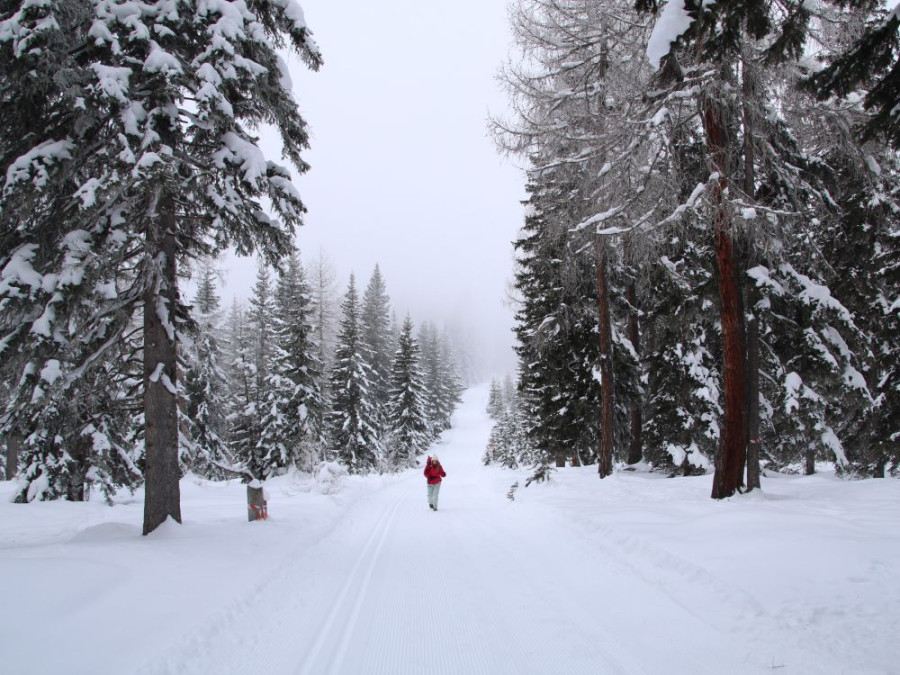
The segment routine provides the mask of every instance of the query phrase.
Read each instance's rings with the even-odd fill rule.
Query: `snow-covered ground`
[[[900,673],[896,644],[900,610],[900,481],[840,481],[829,475],[805,477],[768,476],[762,492],[719,502],[708,499],[711,477],[667,479],[654,475],[620,472],[601,482],[591,467],[558,471],[550,484],[518,489],[514,503],[505,498],[510,484],[526,475],[479,465],[490,427],[485,412],[487,388],[471,389],[437,449],[447,470],[438,513],[428,510],[421,470],[398,476],[341,478],[335,486],[294,475],[269,483],[270,520],[246,523],[245,488],[239,484],[182,483],[183,526],[168,524],[149,537],[141,537],[142,495],[124,496],[112,509],[99,502],[10,505],[13,485],[0,482],[0,579],[3,585],[0,619],[0,673],[29,673],[402,674],[579,674]]]

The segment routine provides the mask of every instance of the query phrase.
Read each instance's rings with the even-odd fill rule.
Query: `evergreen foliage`
[[[378,422],[372,384],[371,357],[369,348],[363,339],[359,304],[354,275],[351,276],[347,292],[341,306],[342,316],[335,355],[335,364],[331,375],[332,407],[330,415],[331,443],[338,460],[352,473],[363,474],[382,469],[383,449],[377,426]]]
[[[412,335],[413,327],[412,321],[408,315],[402,326],[392,366],[391,373],[388,406],[388,434],[386,445],[388,469],[394,470],[416,466],[416,457],[426,451],[432,437],[427,416],[426,392],[420,368],[421,352],[418,343]]]
[[[376,264],[374,271],[363,295],[360,318],[363,343],[367,344],[370,361],[372,395],[376,408],[379,432],[387,429],[388,402],[391,386],[391,365],[394,352],[393,340],[391,334],[391,312],[390,301],[379,266]]]
[[[21,367],[44,373],[52,361],[66,367],[57,384],[64,390],[111,358],[120,334],[140,307],[144,310],[144,373],[142,389],[148,457],[144,532],[149,533],[169,516],[179,521],[176,351],[178,320],[187,318],[177,288],[177,262],[233,247],[243,255],[256,248],[272,262],[290,251],[292,229],[300,223],[304,209],[286,168],[265,159],[248,130],[267,122],[280,132],[284,155],[300,173],[307,168],[300,155],[309,139],[276,49],[289,45],[314,70],[322,60],[295,2],[257,2],[234,11],[171,3],[131,4],[54,0],[46,3],[12,2],[0,16],[0,118],[0,172],[6,179],[0,199],[0,267],[10,271],[3,284],[2,352],[28,353],[30,361]],[[24,378],[25,387],[41,387],[37,378]],[[278,219],[265,215],[264,198]]]
[[[276,296],[276,312],[273,318],[273,356],[266,380],[262,428],[257,455],[261,456],[259,478],[266,478],[294,466],[310,472],[322,458],[324,438],[324,403],[320,388],[320,373],[311,320],[311,301],[303,267],[296,254],[289,258],[287,268],[279,280]]]
[[[219,336],[221,319],[220,300],[216,293],[215,272],[211,261],[204,261],[200,268],[200,277],[193,306],[194,326],[193,341],[185,357],[187,364],[184,377],[184,416],[188,431],[187,438],[189,450],[188,457],[182,459],[187,468],[208,478],[219,479],[232,477],[233,462],[227,443],[227,426],[225,417],[227,411],[226,374],[222,367],[222,354],[219,342]]]
[[[616,2],[520,2],[512,12],[513,35],[523,57],[500,73],[516,112],[512,120],[493,120],[499,149],[528,159],[526,213],[516,248],[518,391],[522,409],[519,426],[536,452],[533,480],[547,478],[552,464],[601,461],[611,444],[613,460],[633,462],[641,455],[654,469],[689,474],[716,466],[714,497],[740,490],[746,465],[749,487],[759,486],[751,465],[811,471],[824,459],[853,474],[880,475],[898,468],[896,363],[898,177],[894,151],[875,141],[896,122],[878,114],[889,97],[865,103],[871,112],[826,97],[828,92],[851,97],[871,82],[889,82],[897,30],[871,56],[870,78],[843,57],[892,19],[863,2],[843,10],[825,4],[781,12],[774,5],[749,0],[725,5],[684,4],[690,20],[678,36],[644,11],[659,9],[654,2],[638,3],[637,10]],[[819,58],[836,64],[811,79],[822,99],[816,102],[800,85],[798,74],[811,63],[803,44],[815,29]],[[513,426],[496,413],[492,396],[492,414],[497,420],[486,462],[503,461]],[[671,38],[656,69],[647,66],[648,44]],[[512,456],[524,454],[526,443],[520,440]],[[861,143],[852,130],[867,129]]]

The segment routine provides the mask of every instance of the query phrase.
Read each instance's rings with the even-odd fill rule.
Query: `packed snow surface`
[[[0,673],[338,674],[710,674],[777,673],[796,675],[897,673],[896,634],[900,611],[900,482],[891,480],[841,481],[826,473],[810,477],[767,475],[763,491],[722,501],[709,500],[711,476],[667,479],[658,474],[620,471],[601,482],[592,467],[560,469],[548,484],[516,489],[514,502],[505,498],[511,484],[528,474],[480,466],[491,425],[485,414],[488,388],[471,389],[437,448],[447,472],[437,513],[428,509],[422,468],[396,476],[354,477],[326,467],[317,477],[294,475],[267,482],[270,520],[246,522],[246,487],[236,482],[215,484],[187,478],[182,482],[183,526],[169,521],[149,537],[141,537],[142,495],[123,495],[111,509],[100,502],[12,504],[13,484],[0,482],[0,576],[4,581],[0,634]]]

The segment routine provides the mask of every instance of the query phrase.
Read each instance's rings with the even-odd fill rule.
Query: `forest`
[[[524,223],[515,242],[516,384],[494,390],[492,414],[499,420],[484,462],[534,466],[533,479],[542,480],[554,466],[596,464],[601,478],[637,462],[675,475],[712,471],[714,499],[759,487],[761,467],[813,473],[822,461],[848,476],[894,476],[900,467],[900,306],[897,11],[868,0],[703,3],[612,0],[518,0],[509,11],[516,49],[498,76],[509,98],[509,112],[492,116],[488,130],[500,151],[527,164]],[[406,468],[448,424],[462,387],[459,350],[433,325],[395,317],[378,267],[361,296],[352,276],[339,311],[323,299],[323,268],[302,265],[295,235],[307,208],[292,180],[308,170],[309,129],[293,96],[286,51],[311,71],[324,62],[298,5],[291,0],[247,4],[214,2],[182,14],[174,3],[51,1],[13,3],[0,12],[0,403],[5,475],[20,481],[17,501],[84,498],[144,485],[146,535],[170,517],[180,522],[178,481],[185,473],[256,480],[334,460],[355,474]],[[216,290],[215,259],[226,250],[261,260],[250,304],[224,311]],[[264,125],[281,141],[283,165],[264,156],[256,132]],[[196,298],[184,299],[180,285],[189,273],[198,281]]]
[[[898,128],[897,12],[869,2],[764,3],[747,0],[726,3],[597,1],[521,0],[510,12],[516,50],[500,74],[512,111],[491,121],[497,147],[527,163],[526,218],[516,249],[518,386],[493,384],[491,414],[497,422],[484,460],[511,466],[537,464],[532,479],[543,480],[553,466],[596,464],[602,478],[618,465],[645,463],[674,475],[714,472],[712,497],[720,498],[760,486],[760,467],[812,474],[818,462],[829,462],[844,476],[882,477],[900,470],[900,260]]]
[[[298,4],[266,2],[252,10],[219,3],[195,14],[176,12],[174,3],[120,5],[63,0],[0,9],[0,164],[4,181],[0,202],[0,432],[5,478],[19,481],[15,501],[110,499],[118,490],[145,488],[144,535],[171,517],[181,523],[179,480],[188,473],[214,480],[262,481],[290,470],[313,471],[321,462],[336,462],[353,474],[404,470],[448,424],[462,388],[459,354],[444,331],[395,316],[379,266],[363,290],[352,275],[340,306],[336,306],[334,270],[321,258],[307,272],[294,239],[306,209],[291,179],[309,168],[300,155],[308,146],[308,130],[293,97],[288,68],[278,49],[290,48],[309,69],[317,70],[323,61]],[[237,302],[226,312],[217,293],[216,257],[228,250],[259,256],[259,273],[247,306]],[[264,123],[279,132],[285,165],[266,159],[254,131]],[[192,276],[196,297],[184,299],[182,288]]]

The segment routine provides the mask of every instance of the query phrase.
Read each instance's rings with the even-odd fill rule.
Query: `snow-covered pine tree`
[[[176,370],[176,317],[183,312],[177,293],[177,260],[235,246],[240,254],[256,248],[273,261],[290,249],[290,230],[301,222],[303,207],[286,168],[266,160],[248,131],[264,121],[280,131],[284,156],[301,172],[307,168],[300,155],[309,137],[292,95],[287,69],[276,50],[287,43],[314,69],[322,60],[294,0],[265,1],[237,8],[174,5],[170,2],[122,6],[106,0],[94,4],[57,0],[44,3],[16,2],[0,17],[0,79],[8,85],[0,99],[0,115],[4,120],[0,142],[0,173],[7,177],[0,203],[3,220],[0,268],[17,261],[3,288],[4,314],[21,318],[20,325],[2,335],[3,349],[20,349],[36,356],[30,367],[42,373],[51,361],[72,365],[59,382],[67,387],[117,341],[86,338],[115,315],[144,310],[144,375],[142,389],[146,430],[145,535],[170,517],[180,522]],[[83,344],[98,344],[99,352],[79,353],[80,362],[57,358],[59,341],[46,339],[59,327],[69,325],[85,297],[98,308],[76,327]],[[94,284],[101,268],[122,272],[107,299]],[[63,275],[73,254],[85,263],[79,276]],[[266,216],[261,200],[266,197],[281,221]],[[46,337],[31,329],[37,320]]]
[[[376,408],[372,388],[369,350],[363,339],[358,295],[355,282],[355,276],[351,275],[348,289],[341,307],[342,314],[335,355],[335,363],[331,375],[332,402],[330,416],[330,440],[332,448],[338,459],[351,473],[364,474],[382,468],[383,452],[377,428]]]
[[[421,353],[418,343],[412,334],[413,326],[411,318],[407,316],[402,327],[391,371],[388,411],[388,437],[386,441],[387,465],[390,470],[399,470],[416,465],[417,456],[426,451],[431,439],[427,414],[426,392],[420,368]]]
[[[900,223],[900,173],[896,153],[884,140],[896,146],[897,126],[884,104],[892,99],[887,77],[873,88],[863,88],[860,76],[878,81],[885,71],[870,66],[876,52],[859,49],[892,20],[895,28],[880,35],[881,49],[897,49],[896,15],[890,20],[865,2],[857,9],[818,8],[827,18],[819,23],[818,43],[827,46],[816,55],[832,65],[812,77],[820,98],[830,90],[842,97],[865,96],[867,113],[851,102],[835,98],[811,103],[804,99],[796,107],[797,126],[809,119],[810,109],[817,123],[797,132],[809,154],[820,160],[815,168],[838,212],[828,211],[817,230],[818,270],[825,270],[824,280],[834,297],[851,310],[856,327],[865,334],[866,349],[852,348],[874,399],[861,409],[859,395],[848,398],[856,405],[841,405],[837,418],[847,418],[838,430],[852,473],[874,477],[896,472],[900,464],[900,304],[900,252],[898,248]],[[859,129],[869,141],[860,144],[856,136]],[[829,133],[821,133],[824,124]]]
[[[645,429],[645,457],[654,468],[688,475],[704,472],[713,465],[718,447],[721,418],[719,361],[720,345],[713,310],[716,298],[712,257],[703,229],[688,221],[671,240],[665,254],[650,266],[647,315],[644,324],[645,343],[643,354],[647,379],[647,395]]]
[[[489,398],[486,411],[491,419],[498,420],[502,414],[504,406],[504,400],[503,389],[500,383],[496,378],[492,378],[489,391]]]
[[[372,392],[372,396],[376,407],[379,433],[391,426],[386,418],[388,410],[388,401],[390,397],[392,360],[394,353],[391,334],[391,310],[390,301],[379,265],[377,263],[363,296],[360,317],[361,323],[362,339],[369,348]]]
[[[273,328],[275,312],[275,301],[269,268],[261,258],[258,262],[256,279],[246,315],[241,317],[247,323],[235,327],[241,330],[237,338],[244,341],[234,345],[234,360],[231,366],[237,370],[235,381],[238,387],[237,396],[241,402],[234,411],[233,444],[236,459],[245,465],[255,478],[261,480],[269,475],[264,466],[263,458],[269,453],[262,445],[263,419],[267,412],[269,385],[268,379],[274,352]]]
[[[456,352],[456,346],[452,341],[445,326],[440,334],[438,343],[440,387],[441,396],[439,402],[441,409],[444,428],[449,429],[452,423],[451,419],[454,412],[462,399],[462,394],[465,390],[460,370],[459,361]]]
[[[192,309],[195,327],[192,344],[185,352],[186,367],[183,382],[185,399],[184,416],[188,429],[187,440],[192,453],[181,459],[187,468],[209,478],[222,479],[234,476],[234,465],[227,442],[228,429],[226,419],[228,412],[226,377],[222,364],[222,352],[219,342],[222,319],[216,285],[216,272],[212,259],[201,260],[197,290]]]
[[[518,385],[514,383],[511,377],[507,376],[502,387],[497,386],[498,396],[494,398],[495,422],[490,434],[488,445],[482,457],[484,465],[497,464],[512,469],[522,466],[534,466],[538,458],[528,437],[529,423],[523,397],[517,394]],[[550,468],[546,465],[542,471],[546,471]]]
[[[286,269],[279,278],[275,299],[275,312],[272,331],[272,359],[266,381],[261,424],[261,437],[255,454],[254,474],[262,480],[294,466],[310,472],[322,458],[324,437],[324,404],[320,388],[320,375],[311,317],[312,307],[304,269],[298,256],[294,254],[288,260]]]
[[[317,357],[322,369],[323,374],[331,372],[337,334],[338,306],[338,296],[334,266],[322,250],[316,256],[307,266],[312,299],[315,340],[318,350]],[[323,377],[322,390],[328,398],[328,379]]]
[[[517,354],[519,358],[519,390],[521,399],[533,424],[526,430],[531,441],[543,454],[541,465],[565,466],[568,461],[579,465],[594,461],[599,435],[599,384],[593,373],[599,347],[595,334],[596,306],[593,300],[595,288],[588,259],[574,255],[562,223],[571,222],[564,218],[565,200],[557,198],[566,193],[566,182],[559,183],[563,169],[552,169],[533,176],[526,187],[531,192],[522,233],[514,244],[517,254],[516,288],[522,300],[516,315]]]
[[[23,377],[38,380],[30,385],[34,397],[23,405],[12,401],[11,413],[22,417],[10,427],[23,432],[19,444],[19,488],[15,497],[16,502],[59,499],[83,501],[89,498],[93,488],[97,488],[108,501],[121,487],[134,488],[142,482],[141,460],[134,451],[134,429],[139,422],[134,390],[139,379],[139,359],[135,355],[135,340],[124,337],[109,354],[112,358],[89,369],[79,377],[60,386],[60,380],[71,364],[85,357],[76,352],[65,366],[49,359],[39,374],[26,371]],[[85,351],[97,345],[84,345]]]
[[[260,260],[258,264],[256,282],[253,288],[253,292],[249,300],[248,321],[253,337],[253,357],[255,369],[257,391],[261,392],[258,398],[258,406],[262,405],[264,387],[272,358],[271,351],[273,343],[273,326],[275,319],[275,301],[269,269],[265,261]]]
[[[646,31],[625,3],[522,2],[512,16],[513,34],[525,57],[502,72],[502,78],[519,113],[511,122],[495,121],[495,132],[501,149],[524,156],[533,164],[528,177],[532,197],[528,204],[541,217],[533,220],[536,238],[556,239],[554,247],[565,256],[556,257],[559,277],[547,290],[558,295],[560,288],[572,289],[590,279],[594,288],[578,295],[590,300],[595,324],[571,321],[571,315],[588,309],[579,300],[559,310],[570,313],[565,326],[583,325],[597,343],[593,362],[576,361],[592,380],[599,381],[600,409],[591,426],[598,444],[588,454],[597,458],[600,477],[608,475],[623,443],[630,446],[628,416],[638,405],[639,387],[635,347],[629,342],[638,325],[632,321],[629,331],[619,327],[625,317],[632,318],[636,299],[625,303],[616,278],[624,276],[623,243],[618,235],[629,228],[606,229],[603,222],[613,217],[641,219],[657,191],[647,188],[654,158],[633,143],[628,136],[635,124],[633,115],[641,82],[646,81],[646,66],[636,57]],[[551,321],[552,303],[547,303],[550,311],[529,327],[533,331],[544,317]],[[529,373],[522,371],[523,386],[531,387]],[[626,194],[627,204],[612,204]],[[563,343],[571,337],[570,332],[558,338]],[[565,403],[556,410],[571,410]],[[562,376],[566,366],[558,364]]]
[[[900,16],[896,9],[875,0],[832,0],[828,3],[834,6],[839,16],[834,23],[843,31],[849,25],[863,29],[849,31],[851,38],[837,53],[819,52],[818,56],[827,60],[825,67],[813,69],[804,85],[815,93],[821,101],[835,96],[851,100],[862,93],[864,109],[872,112],[858,122],[864,140],[885,139],[895,148],[900,147],[900,118],[897,113],[900,102]]]
[[[422,351],[422,369],[425,386],[429,423],[434,437],[450,427],[452,414],[460,400],[463,387],[447,336],[438,332],[434,324],[423,322],[420,327],[419,341]]]
[[[226,345],[224,350],[224,357],[228,388],[228,440],[232,455],[240,463],[248,462],[259,442],[260,434],[258,400],[260,395],[257,386],[255,363],[255,348],[252,331],[247,319],[247,312],[235,297],[226,322]]]

